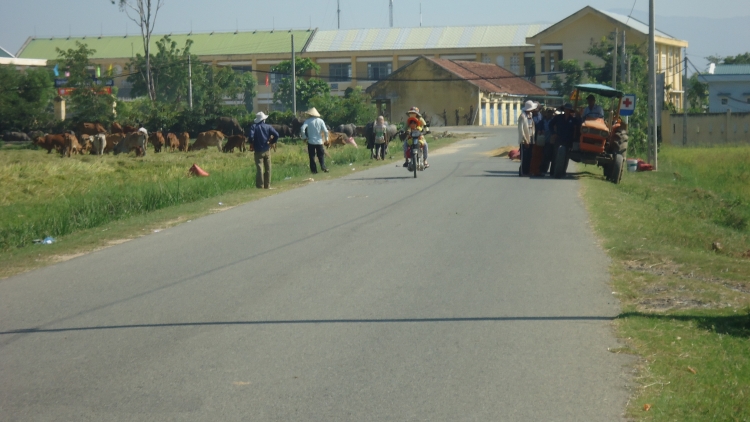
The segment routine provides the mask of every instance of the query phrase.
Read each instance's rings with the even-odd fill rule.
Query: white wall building
[[[701,75],[700,80],[709,84],[709,113],[726,113],[729,109],[732,113],[745,112],[750,112],[750,65],[741,64],[739,65],[718,65],[712,74]]]

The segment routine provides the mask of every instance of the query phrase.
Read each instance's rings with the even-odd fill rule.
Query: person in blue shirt
[[[254,124],[250,127],[249,134],[249,138],[254,150],[254,156],[256,168],[256,188],[270,189],[271,169],[270,146],[278,141],[279,135],[277,131],[270,125],[264,122],[268,116],[262,112],[258,112]]]
[[[303,124],[300,130],[300,136],[308,142],[308,152],[310,163],[310,169],[313,174],[317,174],[317,167],[315,161],[316,154],[322,170],[327,173],[329,171],[325,164],[325,152],[324,141],[328,139],[329,132],[317,109],[313,107],[306,112],[309,117]]]

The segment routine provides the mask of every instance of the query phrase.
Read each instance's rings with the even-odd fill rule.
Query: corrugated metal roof
[[[306,51],[311,52],[357,51],[402,50],[503,47],[510,46],[527,46],[525,39],[545,29],[549,24],[533,24],[531,25],[516,25],[445,27],[396,28],[317,31]]]
[[[221,33],[177,34],[171,35],[171,39],[176,42],[179,48],[184,47],[186,39],[191,39],[194,43],[191,48],[191,52],[198,55],[229,55],[286,53],[290,51],[291,45],[291,34],[295,35],[295,50],[300,53],[314,31],[304,30],[302,31],[262,31],[230,33]],[[75,41],[87,44],[89,48],[97,50],[92,59],[128,58],[135,54],[143,54],[143,48],[142,37],[138,36],[130,36],[80,37],[43,39],[39,38],[30,40],[19,56],[23,58],[57,59],[58,55],[55,48],[65,49],[76,48]],[[156,42],[162,38],[164,34],[152,36],[152,49],[156,47]]]
[[[478,87],[484,92],[517,95],[546,95],[547,92],[533,83],[495,64],[467,61],[461,61],[423,57],[457,76]]]
[[[14,56],[9,52],[7,50],[0,46],[0,57],[7,58],[13,58]]]
[[[750,64],[731,64],[729,65],[725,64],[717,65],[714,72],[715,75],[750,75]]]
[[[649,34],[649,25],[638,20],[634,18],[619,14],[610,12],[603,11],[592,7],[593,9],[634,29],[635,30],[647,35]],[[655,35],[659,37],[673,39],[677,39],[667,34],[656,29]]]

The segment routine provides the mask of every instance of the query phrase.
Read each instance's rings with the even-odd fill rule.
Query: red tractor
[[[610,100],[609,109],[609,119],[598,117],[589,117],[582,122],[579,141],[574,143],[569,147],[560,144],[556,153],[554,175],[557,179],[564,177],[569,159],[581,163],[602,166],[604,174],[608,180],[616,184],[620,182],[625,165],[625,159],[628,143],[627,128],[620,118],[620,110],[623,93],[607,86],[596,84],[576,85],[574,109],[578,110],[578,105],[583,92],[597,94]]]

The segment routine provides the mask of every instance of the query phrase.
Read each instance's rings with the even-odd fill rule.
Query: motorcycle
[[[423,171],[425,168],[421,145],[419,141],[420,137],[422,136],[422,132],[418,130],[413,130],[410,134],[412,141],[411,145],[407,150],[407,152],[409,160],[408,171],[413,172],[415,179],[417,176],[417,171]]]

